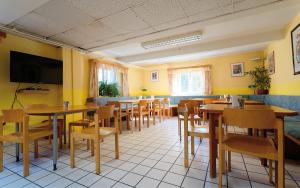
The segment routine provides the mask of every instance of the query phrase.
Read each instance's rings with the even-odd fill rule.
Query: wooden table
[[[213,178],[217,177],[216,176],[216,166],[217,150],[217,146],[216,133],[215,129],[218,125],[218,118],[223,112],[225,108],[232,108],[232,106],[231,105],[221,104],[208,104],[201,107],[201,110],[208,114],[209,114],[209,150],[210,170],[210,176]],[[244,109],[270,109],[274,111],[277,118],[282,118],[282,119],[286,116],[297,116],[298,112],[282,108],[277,106],[265,105],[245,105]]]
[[[249,100],[245,100],[245,105],[264,105],[264,103],[260,101]],[[211,102],[214,104],[232,104],[232,102],[224,100],[215,100]]]
[[[56,170],[57,168],[57,121],[57,117],[62,115],[65,116],[68,114],[80,113],[89,111],[93,111],[97,110],[98,106],[96,105],[94,105],[90,104],[92,105],[73,106],[67,107],[69,108],[64,108],[63,106],[39,108],[34,108],[26,109],[25,112],[26,114],[34,116],[52,116],[53,134],[52,148],[53,162],[53,170]]]

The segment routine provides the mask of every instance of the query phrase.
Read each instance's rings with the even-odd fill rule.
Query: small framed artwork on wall
[[[159,74],[158,76],[158,71],[152,71],[151,74],[151,81],[158,81],[159,77],[158,78]]]
[[[275,55],[273,50],[272,52],[268,54],[267,58],[268,70],[269,74],[274,74],[275,72]]]
[[[231,76],[234,77],[239,77],[244,76],[244,63],[240,62],[242,63],[235,63],[231,64]]]
[[[298,24],[291,32],[292,49],[293,61],[294,75],[300,74],[300,24]]]

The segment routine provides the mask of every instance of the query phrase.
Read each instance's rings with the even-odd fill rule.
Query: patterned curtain
[[[212,93],[212,85],[211,72],[211,68],[212,67],[208,66],[204,68],[203,67],[205,82],[205,89],[204,94],[209,95],[213,94]]]
[[[169,93],[172,94],[173,90],[173,70],[172,69],[168,69],[168,74],[169,88]]]
[[[129,96],[129,91],[128,76],[128,69],[126,68],[125,67],[122,75],[123,77],[122,81],[123,79],[123,88],[122,86],[123,92],[123,96]]]
[[[99,96],[98,81],[98,65],[96,61],[90,61],[90,73],[89,90],[89,97],[97,97]]]

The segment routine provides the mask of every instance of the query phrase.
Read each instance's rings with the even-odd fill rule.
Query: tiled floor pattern
[[[177,133],[177,120],[174,118],[163,121],[163,123],[147,128],[143,128],[141,132],[135,131],[132,133],[128,131],[124,131],[120,138],[120,160],[114,160],[114,138],[110,137],[106,139],[101,144],[101,175],[95,175],[95,167],[94,158],[90,156],[90,152],[86,150],[86,146],[85,142],[77,141],[76,162],[76,168],[72,169],[69,166],[69,151],[65,149],[59,152],[58,171],[52,171],[51,148],[48,141],[43,142],[40,147],[40,158],[34,159],[31,152],[31,160],[30,177],[22,178],[22,162],[15,162],[15,149],[14,145],[8,145],[5,147],[4,162],[5,169],[0,175],[0,187],[7,188],[25,187],[30,188],[40,187],[55,188],[67,187],[72,188],[91,187],[95,188],[114,187],[123,188],[130,187],[147,188],[156,187],[163,188],[188,187],[186,188],[201,187],[210,188],[217,187],[217,178],[210,178],[209,174],[208,151],[208,140],[204,139],[200,145],[199,139],[196,139],[196,154],[194,158],[191,154],[190,157],[191,166],[187,169],[183,167],[183,142],[180,142]],[[232,160],[232,171],[227,175],[223,175],[224,187],[239,187],[243,188],[252,187],[258,187],[263,188],[272,187],[268,182],[268,171],[266,167],[261,166],[258,159],[243,155],[233,153]],[[299,162],[287,161],[286,168],[286,187],[291,188],[296,187],[300,187],[300,166]],[[236,132],[243,131],[242,129],[237,129]]]

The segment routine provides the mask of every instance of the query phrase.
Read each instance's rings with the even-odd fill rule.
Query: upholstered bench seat
[[[294,138],[298,140],[299,140],[299,144],[300,142],[300,119],[293,118],[289,117],[288,117],[286,118],[285,119],[285,134],[286,134],[293,137]]]

